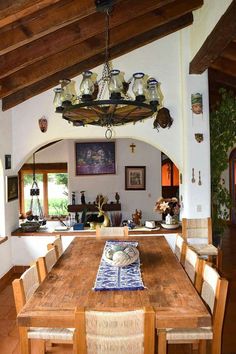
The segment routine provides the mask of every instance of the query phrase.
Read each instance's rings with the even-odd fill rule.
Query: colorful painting
[[[110,174],[115,174],[115,142],[90,142],[88,143],[76,143],[76,175],[89,175]]]

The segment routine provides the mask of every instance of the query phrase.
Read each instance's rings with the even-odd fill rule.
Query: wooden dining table
[[[18,315],[18,325],[22,327],[74,327],[74,315],[76,306],[100,310],[125,309],[149,306],[154,308],[156,315],[156,327],[161,334],[167,328],[193,328],[211,325],[211,316],[194,287],[163,236],[151,237],[146,236],[138,237],[129,236],[128,241],[138,241],[138,248],[140,253],[141,269],[142,278],[145,286],[145,290],[125,291],[121,290],[113,291],[94,291],[93,289],[98,269],[106,240],[86,237],[74,239],[59,259],[48,275]]]

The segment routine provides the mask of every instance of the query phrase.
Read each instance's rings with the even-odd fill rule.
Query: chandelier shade
[[[73,84],[70,79],[64,79],[60,80],[61,87],[55,88],[54,105],[56,109],[56,113],[62,113],[62,118],[76,126],[81,126],[92,125],[106,127],[105,138],[112,138],[112,132],[111,128],[114,126],[120,126],[129,123],[135,123],[154,116],[156,119],[156,114],[162,106],[162,94],[160,90],[160,84],[154,77],[149,77],[141,72],[135,72],[127,82],[124,78],[124,73],[117,69],[112,69],[112,64],[109,60],[109,22],[110,12],[114,1],[110,0],[100,0],[95,2],[98,11],[105,13],[106,22],[105,31],[105,57],[102,74],[100,79],[90,70],[84,71],[79,93],[75,91]]]

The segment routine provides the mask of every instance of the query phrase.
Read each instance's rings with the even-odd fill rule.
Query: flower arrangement
[[[156,211],[160,213],[165,215],[169,214],[172,216],[178,216],[180,211],[180,206],[177,198],[174,197],[170,198],[166,198],[160,197],[157,201],[154,208],[154,211]]]

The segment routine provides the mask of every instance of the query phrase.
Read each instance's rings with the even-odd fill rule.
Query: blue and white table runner
[[[140,261],[139,257],[134,263],[124,267],[118,267],[110,265],[104,260],[102,256],[93,290],[98,291],[121,290],[142,290],[145,288],[142,280],[140,266]],[[118,243],[125,246],[133,246],[137,248],[138,242],[126,241],[106,241],[103,253],[107,251],[105,250],[113,245]]]

